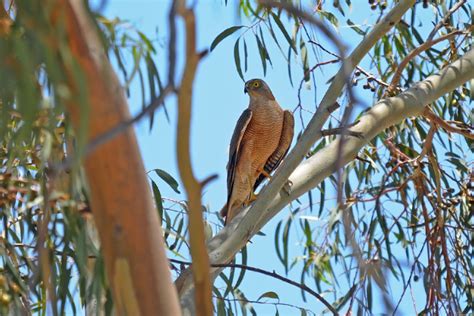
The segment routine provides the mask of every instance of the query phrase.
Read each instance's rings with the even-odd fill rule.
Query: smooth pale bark
[[[470,80],[474,78],[474,48],[458,60],[447,66],[437,74],[429,77],[397,96],[382,100],[375,104],[372,109],[363,115],[358,123],[350,130],[363,133],[363,138],[348,137],[344,141],[341,151],[339,151],[340,138],[328,145],[296,168],[289,178],[293,185],[289,195],[282,190],[276,197],[271,200],[269,208],[259,208],[253,213],[244,210],[227,226],[211,239],[208,245],[211,264],[228,262],[247,242],[253,236],[252,231],[258,231],[272,218],[288,204],[310,190],[316,187],[326,178],[336,171],[338,158],[344,166],[353,160],[365,144],[385,129],[399,123],[404,119],[413,116],[421,115],[427,105]],[[184,313],[193,309],[191,297],[192,297],[193,287],[190,271],[184,271],[177,282],[179,287],[181,303]],[[250,228],[241,224],[243,218],[256,223]],[[222,269],[213,268],[211,273],[215,277]]]
[[[98,230],[108,278],[113,294],[115,313],[121,315],[181,315],[175,288],[172,283],[168,260],[166,256],[160,223],[153,201],[134,131],[130,127],[114,139],[99,147],[86,157],[84,165],[89,187],[91,207]],[[51,17],[52,23],[61,23],[65,25],[72,56],[79,66],[84,75],[86,88],[88,92],[87,99],[90,109],[88,117],[81,117],[79,109],[81,105],[72,99],[68,106],[75,128],[81,120],[88,119],[89,139],[93,139],[130,117],[126,100],[121,84],[113,71],[100,42],[95,28],[84,9],[82,0],[69,1],[49,1],[54,8]],[[71,77],[69,87],[73,92],[78,83]]]
[[[330,114],[330,110],[340,95],[347,81],[348,76],[370,50],[401,18],[414,4],[416,0],[402,0],[383,17],[364,38],[344,62],[341,68],[333,79],[315,114],[301,137],[270,181],[268,185],[263,188],[257,200],[250,208],[249,215],[238,222],[242,230],[246,232],[247,239],[254,235],[258,230],[255,225],[263,219],[261,210],[269,207],[271,202],[279,192],[290,175],[301,162],[309,151],[312,145],[322,137],[321,130]],[[236,253],[244,244],[242,238],[227,238],[229,229],[238,223],[234,220],[230,225],[211,240],[208,246],[209,251],[220,251],[216,248],[234,249]],[[189,268],[175,282],[182,300],[183,313],[193,313],[193,305],[191,300],[187,299],[187,303],[183,303],[183,293],[192,285]],[[224,255],[220,258],[227,258],[222,260],[214,258],[217,262],[211,259],[211,263],[220,263],[231,260]]]

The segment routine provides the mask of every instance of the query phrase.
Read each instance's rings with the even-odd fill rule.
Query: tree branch
[[[428,36],[426,40],[426,42],[430,42],[434,37],[439,29],[445,25],[452,15],[455,12],[461,8],[461,6],[468,0],[460,0],[450,9],[444,17],[433,29]]]
[[[431,41],[427,41],[418,47],[414,49],[400,62],[394,75],[392,78],[388,92],[394,94],[397,90],[400,79],[403,71],[410,61],[417,56],[423,52],[429,49],[440,42],[450,38],[456,35],[464,34],[470,30],[462,31],[464,30],[457,30]]]
[[[176,4],[178,12],[184,19],[186,34],[186,62],[181,83],[178,94],[178,114],[176,146],[177,146],[177,156],[179,172],[186,192],[188,201],[190,250],[193,261],[192,265],[194,282],[196,287],[195,295],[196,315],[208,316],[213,314],[212,296],[212,289],[210,280],[209,263],[209,259],[205,242],[204,224],[203,223],[201,207],[201,185],[196,179],[192,170],[190,152],[190,132],[192,97],[192,88],[197,67],[201,56],[196,51],[196,33],[195,16],[192,9],[185,9],[185,1],[179,1],[172,7],[172,11]]]
[[[463,128],[455,126],[450,125],[450,124],[441,118],[436,115],[431,109],[428,108],[427,107],[423,113],[423,116],[440,127],[451,133],[455,133],[460,134],[467,138],[472,139],[474,140],[474,135],[472,127],[471,128],[467,127]]]
[[[286,192],[279,192],[292,173],[309,151],[312,145],[322,137],[321,130],[330,113],[329,109],[334,106],[347,81],[347,68],[353,69],[371,49],[376,42],[396,24],[407,10],[413,6],[415,0],[405,0],[399,2],[364,38],[347,59],[345,59],[340,69],[334,78],[319,107],[302,136],[278,169],[268,185],[264,187],[257,200],[251,207],[247,216],[242,216],[247,213],[246,209],[238,215],[239,220],[234,220],[209,241],[208,245],[211,263],[219,263],[228,262],[245,244],[252,236],[262,228],[264,224],[294,198],[309,190],[310,186],[302,186],[306,191],[292,189],[291,198]],[[185,271],[175,282],[180,295],[182,307],[192,311],[193,303],[188,297],[192,292],[193,286],[189,271]],[[217,274],[219,269],[212,269],[213,276]],[[275,201],[280,201],[276,208]],[[302,175],[310,183],[310,179]],[[327,160],[326,164],[332,161]]]
[[[321,130],[330,113],[329,109],[333,107],[341,93],[347,81],[348,69],[352,70],[370,50],[376,42],[396,24],[407,10],[413,6],[415,0],[405,0],[399,2],[364,38],[348,58],[344,60],[340,69],[334,78],[319,107],[302,136],[270,181],[268,185],[264,187],[257,200],[251,207],[249,211],[245,210],[237,216],[238,220],[234,220],[209,241],[210,263],[221,263],[228,262],[245,244],[259,230],[288,203],[311,188],[313,183],[307,176],[301,175],[309,185],[300,186],[303,189],[297,190],[293,187],[290,197],[286,192],[280,192],[281,189],[297,166],[304,158],[309,151],[312,145],[322,137]],[[177,279],[175,283],[180,294],[182,308],[192,312],[193,308],[193,302],[189,297],[193,291],[193,286],[189,269]],[[215,275],[219,272],[219,268],[214,268],[211,275]],[[326,160],[324,165],[338,160],[334,157],[333,160]],[[350,139],[347,146],[353,143]],[[332,169],[327,168],[326,173]],[[280,202],[275,204],[276,200]]]
[[[264,213],[264,217],[252,226],[246,226],[242,225],[245,219],[255,220],[258,216],[250,215],[249,208],[244,209],[233,221],[216,235],[209,243],[211,263],[228,262],[247,240],[252,236],[252,231],[258,231],[274,216],[289,203],[308,191],[316,187],[326,178],[336,171],[336,163],[338,154],[342,156],[342,163],[346,164],[354,159],[361,148],[386,128],[396,124],[408,117],[422,114],[426,105],[432,103],[440,97],[474,77],[474,48],[456,61],[446,67],[437,74],[429,77],[397,96],[381,100],[370,110],[361,117],[359,123],[350,130],[364,134],[364,139],[352,137],[346,140],[340,153],[338,149],[340,139],[333,142],[300,165],[291,175],[289,179],[293,184],[289,195],[282,192],[276,197],[271,199],[268,208],[257,208],[256,211]],[[185,271],[179,278],[177,282],[180,286],[180,297],[182,302],[186,300],[186,296],[192,291],[193,286],[189,278],[189,272]],[[212,270],[213,275],[218,272],[218,268]]]
[[[267,186],[260,192],[259,197],[251,209],[249,216],[240,223],[248,233],[249,237],[256,232],[254,228],[256,220],[265,217],[265,209],[267,209],[271,201],[278,193],[286,182],[290,174],[304,158],[309,151],[312,145],[322,137],[321,130],[330,113],[327,109],[336,102],[346,84],[348,75],[361,60],[382,36],[388,32],[401,18],[404,13],[414,4],[415,0],[406,0],[401,2],[390,11],[366,36],[347,59],[345,59],[339,71],[333,79],[331,84],[316,112],[299,140],[282,163],[279,169],[272,178]],[[231,240],[225,240],[231,242],[236,242]]]

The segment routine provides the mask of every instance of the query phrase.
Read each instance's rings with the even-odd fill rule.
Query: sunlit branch
[[[318,185],[327,177],[336,171],[336,161],[338,155],[342,155],[342,162],[346,164],[354,159],[361,148],[386,128],[398,123],[405,118],[422,114],[426,105],[432,103],[440,97],[474,77],[474,50],[471,50],[458,60],[447,66],[437,74],[431,76],[395,97],[381,100],[360,118],[360,122],[350,130],[364,134],[364,139],[350,138],[346,141],[342,151],[338,151],[339,139],[319,151],[298,167],[288,179],[293,183],[290,194],[281,193],[270,201],[270,206],[266,209],[257,209],[261,212],[265,212],[263,220],[252,226],[246,226],[242,225],[245,219],[251,216],[247,209],[243,210],[230,225],[221,230],[209,243],[211,263],[227,262],[234,254],[252,236],[247,227],[252,227],[257,231],[276,214],[290,202]],[[180,292],[182,300],[184,291],[192,289],[192,285],[189,281],[189,276],[186,272],[178,279],[181,286]]]
[[[379,40],[384,35],[398,22],[406,11],[414,4],[415,0],[406,0],[398,3],[366,36],[347,59],[334,78],[319,107],[302,136],[275,174],[268,185],[264,187],[256,201],[248,212],[244,210],[236,217],[242,220],[235,219],[208,242],[211,263],[221,263],[228,262],[235,254],[258,231],[289,202],[320,183],[326,177],[333,172],[333,164],[338,158],[331,156],[326,156],[322,165],[326,166],[324,170],[318,177],[309,178],[310,174],[322,171],[319,166],[315,167],[312,163],[309,171],[306,167],[309,162],[302,164],[298,170],[294,170],[308,153],[312,145],[322,137],[321,130],[330,113],[329,109],[333,107],[341,93],[347,81],[347,68],[353,69]],[[193,288],[189,273],[185,271],[176,282],[182,303],[191,304],[191,301],[184,296],[189,295]],[[356,152],[345,158],[343,162],[355,157],[359,148],[375,135],[366,135],[364,131],[365,140],[359,140],[351,139],[347,141],[351,146],[346,144],[345,148],[354,148],[352,143],[358,144]],[[289,179],[293,182],[294,177],[289,175],[293,172],[297,178],[299,186],[293,185],[289,197],[286,192],[279,191]],[[325,147],[320,153],[334,154]],[[297,172],[304,169],[304,174]],[[213,269],[213,274],[219,270]],[[337,147],[338,142],[334,142]],[[368,125],[373,128],[372,124]]]

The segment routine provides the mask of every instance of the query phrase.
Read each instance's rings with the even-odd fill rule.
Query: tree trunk
[[[176,291],[172,283],[159,218],[153,202],[148,182],[133,128],[129,128],[106,144],[100,146],[85,158],[85,170],[89,186],[91,207],[101,242],[108,279],[113,295],[115,312],[120,315],[180,315]],[[80,0],[54,1],[54,10],[51,17],[53,23],[64,23],[73,59],[78,64],[85,79],[87,94],[86,98],[89,108],[88,117],[81,117],[81,105],[77,100],[68,104],[74,127],[79,128],[81,120],[88,120],[88,136],[90,140],[129,118],[127,102],[121,85],[106,56],[95,29]],[[74,90],[76,84],[72,79],[68,88]]]

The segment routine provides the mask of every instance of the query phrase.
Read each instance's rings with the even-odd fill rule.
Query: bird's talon
[[[251,192],[250,195],[249,200],[248,198],[247,205],[248,205],[253,202],[258,198],[258,195],[253,192]]]
[[[271,176],[268,172],[263,169],[259,169],[258,172],[270,180],[271,178]]]

